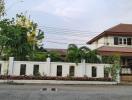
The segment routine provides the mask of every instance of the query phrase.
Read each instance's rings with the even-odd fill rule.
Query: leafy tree
[[[32,46],[35,51],[35,47],[40,46],[44,37],[44,32],[42,30],[38,29],[37,24],[38,23],[34,23],[34,22],[30,20],[31,19],[22,14],[17,14],[16,19],[16,24],[29,29],[30,30],[27,34],[28,41]]]
[[[43,34],[43,32],[38,31],[38,33],[33,33],[35,34],[34,39],[35,37],[34,42],[35,40],[34,44],[35,43],[34,45],[30,40],[29,42],[29,34],[33,34],[30,32],[32,32],[32,28],[30,28],[34,26],[27,27],[24,23],[24,26],[23,24],[19,24],[18,21],[13,18],[12,20],[6,19],[1,20],[0,23],[0,29],[1,27],[0,34],[0,53],[3,57],[3,55],[8,56],[13,56],[18,60],[26,60],[27,58],[27,57],[31,56],[31,53],[32,55],[33,51],[35,51],[33,47],[38,46],[38,41],[44,37]],[[26,22],[23,20],[21,21],[19,22]]]
[[[0,34],[0,39],[1,37],[0,44],[0,53],[1,55],[5,54],[3,55],[13,56],[17,59],[22,60],[24,60],[31,50],[31,47],[27,40],[27,33],[29,30],[27,28],[19,26],[20,25],[16,25],[14,19],[10,20],[9,19],[5,19],[1,21],[0,22],[0,29],[1,27]]]
[[[51,51],[48,53],[50,57],[52,62],[61,61],[62,61],[61,57],[59,53],[54,51]]]
[[[37,54],[40,54],[40,52],[37,53],[37,50],[36,49],[40,48],[38,47],[42,45],[42,41],[44,37],[44,32],[42,30],[38,29],[37,24],[38,23],[34,23],[34,22],[30,20],[31,19],[22,14],[17,14],[16,19],[16,24],[26,28],[30,30],[27,32],[27,39],[32,48],[32,51],[30,53],[30,57],[31,55],[30,60],[34,60],[32,59],[36,58],[35,52],[39,57],[39,55]]]
[[[115,55],[107,56],[102,56],[102,63],[104,63],[113,64],[115,59],[115,57],[116,53]]]
[[[5,6],[4,0],[0,0],[0,17],[4,15],[5,13],[5,7],[4,4]]]
[[[91,51],[91,50],[87,53],[86,54],[86,62],[89,63],[100,63],[101,62],[98,56],[97,55],[96,50]]]
[[[31,56],[33,58],[28,60],[39,61],[46,61],[47,56],[48,58],[48,53],[46,52],[40,52],[36,51],[38,52],[34,52],[34,56],[33,57]]]

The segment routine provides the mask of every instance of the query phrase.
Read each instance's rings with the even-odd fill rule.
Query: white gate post
[[[46,61],[47,61],[47,76],[51,76],[51,60],[49,56]]]
[[[8,71],[8,75],[13,75],[13,71],[14,63],[14,57],[9,57],[9,62]]]
[[[83,59],[81,60],[82,68],[82,78],[85,74],[86,76],[86,66],[85,59]]]

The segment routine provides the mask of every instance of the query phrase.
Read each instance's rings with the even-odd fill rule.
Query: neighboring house
[[[119,54],[121,57],[121,66],[122,68],[121,73],[124,74],[132,74],[132,24],[121,24],[117,25],[103,32],[86,43],[89,44],[90,44],[98,50],[96,51],[100,54],[98,55],[104,56],[108,56],[116,54]]]

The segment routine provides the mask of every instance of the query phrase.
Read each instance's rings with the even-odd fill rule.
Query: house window
[[[114,45],[118,45],[118,37],[114,37]]]
[[[127,42],[127,39],[125,38],[123,40],[123,42],[126,46]]]
[[[92,67],[92,77],[96,77],[97,75],[97,68],[96,67]]]
[[[123,41],[122,40],[124,39],[120,38],[119,39],[119,44],[123,44]]]
[[[39,65],[34,65],[33,74],[34,76],[39,75]]]
[[[25,75],[26,73],[26,64],[21,64],[20,71],[20,75]]]
[[[132,38],[130,36],[129,38],[125,37],[114,37],[114,45],[132,45]]]
[[[57,65],[57,76],[62,76],[62,65]]]
[[[131,38],[127,38],[127,45],[132,45],[132,39]]]
[[[2,64],[0,64],[0,73],[1,75],[1,70]]]
[[[69,72],[69,76],[74,76],[75,72],[75,67],[74,66],[70,66]]]

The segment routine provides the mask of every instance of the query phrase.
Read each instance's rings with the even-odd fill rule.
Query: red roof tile
[[[119,52],[124,53],[122,52],[127,53],[132,53],[132,47],[113,47],[107,46],[103,46],[99,48],[98,47],[97,51],[101,51],[110,52]]]

